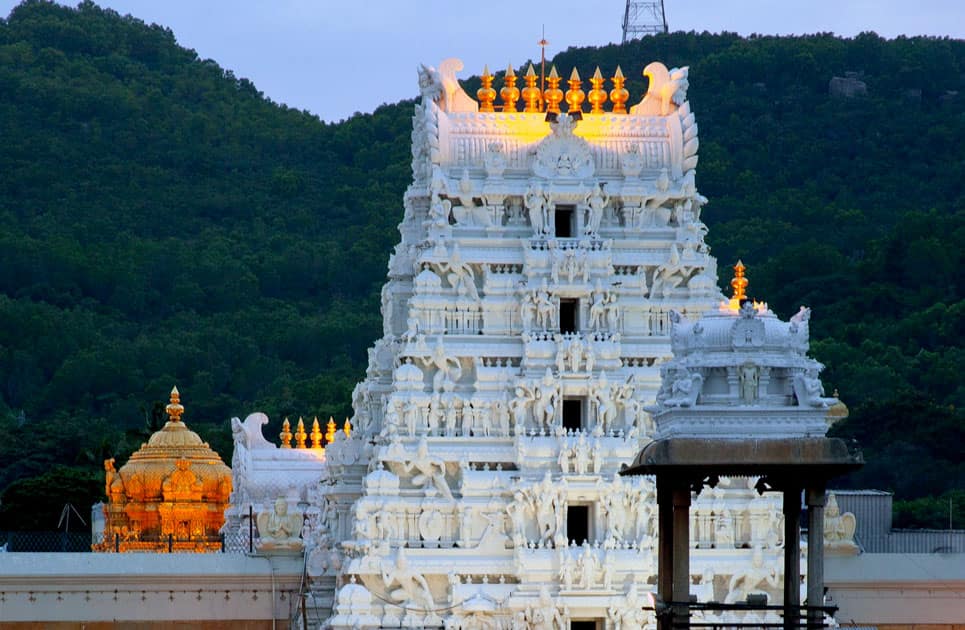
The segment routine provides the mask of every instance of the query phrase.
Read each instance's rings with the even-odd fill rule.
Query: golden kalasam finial
[[[524,112],[531,113],[536,113],[540,112],[540,107],[541,91],[536,85],[538,78],[531,63],[524,77],[526,85],[523,89],[521,94],[525,104]]]
[[[612,113],[627,114],[625,104],[629,97],[629,92],[624,88],[625,78],[620,67],[618,65],[616,71],[612,78],[613,84],[613,89],[609,92],[610,99],[613,104]]]
[[[346,437],[350,437],[351,433],[351,426],[350,419],[346,418],[342,429],[346,436]]]
[[[330,416],[330,418],[327,424],[325,437],[326,439],[326,444],[330,444],[334,441],[337,428],[333,417]]]
[[[585,94],[581,87],[581,80],[577,69],[573,67],[568,83],[569,88],[566,93],[565,98],[568,105],[568,113],[582,112],[582,104],[585,99]]]
[[[296,448],[302,449],[306,448],[306,441],[307,435],[305,429],[303,418],[299,417],[299,418],[295,434]]]
[[[322,441],[323,435],[320,429],[319,421],[316,416],[313,421],[312,429],[310,435],[312,447],[314,449],[322,449]]]
[[[554,64],[547,78],[549,86],[544,90],[543,97],[546,104],[546,113],[560,114],[560,103],[563,99],[563,92],[559,87],[561,79],[557,72]]]
[[[587,99],[591,105],[590,113],[595,114],[603,113],[603,105],[607,99],[607,92],[603,87],[604,79],[598,66],[597,66],[593,75],[590,80],[592,87],[588,95]]]
[[[485,65],[481,78],[482,86],[478,89],[476,94],[479,102],[479,112],[495,112],[493,103],[496,97],[496,91],[492,87],[493,78],[488,69],[488,65]]]
[[[731,285],[734,291],[732,299],[738,303],[746,298],[745,290],[749,283],[747,279],[744,276],[744,272],[746,268],[740,259],[734,267],[735,277],[731,280]]]
[[[511,64],[510,64],[504,77],[504,86],[500,91],[500,95],[503,105],[503,112],[513,112],[517,111],[516,104],[520,97],[520,90],[516,87],[517,79]]]
[[[292,434],[290,430],[290,425],[289,421],[286,417],[283,422],[282,430],[280,434],[281,444],[281,448],[287,449],[291,449],[291,444]]]
[[[170,394],[170,402],[166,407],[166,412],[169,417],[169,421],[174,422],[181,422],[181,417],[184,411],[184,407],[180,403],[180,395],[176,386],[174,386]]]

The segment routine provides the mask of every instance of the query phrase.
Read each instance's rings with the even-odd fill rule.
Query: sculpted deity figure
[[[601,442],[599,439],[595,439],[591,450],[592,468],[594,474],[598,474],[601,472],[603,463],[603,451]]]
[[[556,418],[559,401],[559,387],[552,375],[550,368],[547,368],[543,378],[535,390],[535,394],[534,409],[535,419],[538,424],[547,428],[551,427]]]
[[[685,275],[685,267],[681,260],[679,252],[676,245],[672,245],[670,251],[668,262],[658,267],[654,274],[653,281],[651,287],[651,297],[660,293],[665,297],[669,296],[670,292],[677,287],[684,281]]]
[[[591,390],[591,397],[596,403],[596,420],[602,431],[605,432],[612,428],[617,416],[616,397],[609,383],[605,373],[602,373],[598,382]]]
[[[389,598],[404,608],[432,611],[435,605],[429,586],[424,576],[410,567],[403,547],[399,549],[395,562],[391,564],[383,557],[381,564],[381,574]]]
[[[176,460],[176,469],[169,474],[162,482],[162,491],[165,501],[195,501],[200,500],[203,487],[203,483],[191,469],[190,460]]]
[[[539,537],[538,544],[546,545],[562,534],[562,523],[566,510],[566,503],[565,494],[566,490],[565,481],[554,485],[550,472],[547,470],[542,481],[536,484],[527,491],[529,504],[536,516],[537,529]]]
[[[766,588],[778,589],[782,587],[777,568],[765,566],[762,547],[755,547],[750,567],[743,566],[732,575],[728,589],[729,591],[725,599],[725,603],[732,603],[745,600],[749,594],[767,594]]]
[[[449,218],[452,211],[452,205],[451,201],[437,197],[433,201],[430,206],[428,215],[429,223],[433,228],[445,228],[449,226]]]
[[[479,297],[475,282],[475,273],[470,264],[462,260],[458,245],[454,245],[449,255],[448,259],[439,263],[440,270],[460,297],[467,297],[475,301],[479,301]]]
[[[557,461],[563,473],[569,473],[571,469],[570,461],[573,451],[574,450],[567,445],[567,440],[563,437],[560,441],[559,453],[557,459]]]
[[[621,542],[625,537],[625,528],[628,523],[629,498],[618,474],[614,479],[611,487],[605,494],[603,505],[606,517],[607,531],[607,537]]]
[[[504,394],[503,398],[497,399],[492,403],[492,415],[495,422],[495,427],[498,433],[502,437],[508,437],[510,434],[510,415],[506,395]]]
[[[573,586],[575,569],[575,564],[567,548],[561,548],[559,555],[559,576],[562,590],[572,590]]]
[[[522,331],[527,332],[533,330],[537,320],[537,314],[538,310],[536,299],[536,294],[530,291],[522,290],[520,293],[520,315]]]
[[[104,459],[105,479],[105,496],[112,497],[112,501],[118,502],[113,500],[114,494],[112,487],[115,480],[119,479],[114,464],[115,460],[114,458]],[[116,493],[122,498],[123,496],[123,484],[119,484],[120,492]]]
[[[484,167],[489,178],[497,178],[501,176],[507,165],[507,160],[503,151],[503,145],[497,142],[493,142],[488,145],[487,150],[484,154],[483,158],[484,162]]]
[[[755,402],[758,398],[759,370],[757,366],[752,363],[748,362],[740,366],[739,373],[741,400],[746,403],[750,404]]]
[[[287,499],[280,497],[274,501],[274,507],[272,511],[265,510],[259,513],[256,520],[261,541],[259,547],[264,550],[277,549],[301,549],[303,545],[301,538],[301,532],[304,518],[301,513],[297,511],[289,513]]]
[[[856,526],[856,520],[853,513],[841,513],[834,493],[830,493],[828,499],[824,517],[824,546],[834,549],[842,548],[855,549],[854,537]]]
[[[577,563],[579,572],[579,587],[586,589],[592,588],[595,585],[598,572],[599,572],[599,561],[588,541],[584,541],[583,546],[583,550]]]
[[[589,469],[591,461],[591,456],[590,447],[587,441],[585,433],[581,433],[573,449],[574,471],[576,474],[583,475],[587,473]]]
[[[606,323],[607,306],[609,302],[607,293],[603,289],[600,281],[598,279],[596,285],[591,295],[589,314],[589,328],[592,330],[601,330]]]
[[[541,586],[538,602],[534,605],[528,606],[524,616],[528,630],[564,630],[567,626],[566,621],[551,598],[547,586]]]
[[[808,406],[825,408],[837,402],[836,398],[824,396],[824,390],[818,375],[817,369],[811,368],[804,374],[799,374],[794,377],[793,382],[793,386],[794,392],[800,406]]]
[[[532,389],[524,384],[520,383],[515,387],[515,397],[509,402],[509,410],[512,417],[515,428],[516,434],[520,435],[526,423],[528,406],[536,401],[535,393]]]
[[[607,551],[602,564],[602,588],[607,591],[612,590],[613,585],[613,581],[615,577],[615,562],[610,551]]]
[[[445,418],[445,412],[439,393],[434,393],[430,399],[426,417],[429,434],[436,434],[444,422]]]
[[[579,335],[574,335],[569,341],[567,348],[567,356],[569,360],[571,372],[578,372],[584,352],[584,343]]]
[[[544,192],[539,184],[532,184],[527,190],[524,197],[524,202],[528,210],[535,237],[541,237],[547,232],[550,223],[549,218],[549,203]]]
[[[648,614],[643,608],[644,604],[640,599],[636,583],[632,583],[621,606],[611,606],[607,612],[613,630],[635,630],[646,627],[648,620]]]
[[[584,202],[587,208],[587,218],[585,232],[588,235],[597,235],[605,208],[610,201],[609,195],[605,195],[600,184],[598,182],[591,192],[586,195]]]
[[[671,395],[663,401],[665,406],[689,407],[694,406],[700,393],[703,381],[703,377],[698,373],[692,373],[682,368],[677,370],[677,375],[672,383],[671,390]]]
[[[537,325],[543,330],[547,330],[555,327],[555,315],[557,308],[556,302],[550,294],[546,280],[544,279],[539,289],[535,294],[533,299],[536,307],[536,317]]]
[[[515,490],[513,500],[507,506],[507,512],[510,518],[511,528],[511,534],[514,545],[517,549],[524,547],[526,543],[526,528],[527,512],[529,508],[528,501],[521,490]]]
[[[433,391],[437,393],[444,391],[451,391],[454,383],[460,379],[462,374],[461,366],[458,358],[453,355],[447,354],[441,337],[441,335],[430,356],[420,358],[421,362],[428,366],[436,367],[436,371],[433,377]]]
[[[416,472],[412,479],[413,484],[428,489],[431,485],[447,500],[454,500],[450,489],[445,477],[445,464],[442,459],[430,455],[427,440],[423,437],[418,444],[415,457],[407,461],[402,461],[402,470],[406,473]]]
[[[606,321],[608,329],[612,332],[618,332],[619,314],[619,308],[617,304],[617,296],[615,292],[609,292],[606,297],[605,308]]]

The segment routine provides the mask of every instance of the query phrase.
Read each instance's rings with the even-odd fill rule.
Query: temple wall
[[[826,585],[833,602],[840,608],[836,618],[841,625],[875,626],[880,630],[915,630],[927,628],[931,630],[965,630],[965,554],[874,554],[866,553],[852,558],[826,558]]]
[[[303,560],[299,557],[254,557],[237,554],[71,553],[0,553],[0,628],[98,628],[107,626],[143,629],[181,626],[195,628],[270,628],[286,628],[296,605]]]

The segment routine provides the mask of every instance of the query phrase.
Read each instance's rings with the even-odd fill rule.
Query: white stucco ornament
[[[569,115],[560,115],[554,122],[550,122],[552,133],[537,146],[535,159],[533,163],[533,174],[545,178],[580,179],[592,176],[595,169],[593,158],[588,142],[584,139],[573,134],[577,123]]]

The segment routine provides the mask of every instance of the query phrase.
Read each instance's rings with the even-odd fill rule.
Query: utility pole
[[[641,1],[627,0],[622,27],[623,31],[622,43],[641,36],[668,32],[668,28],[663,0],[651,1]]]

